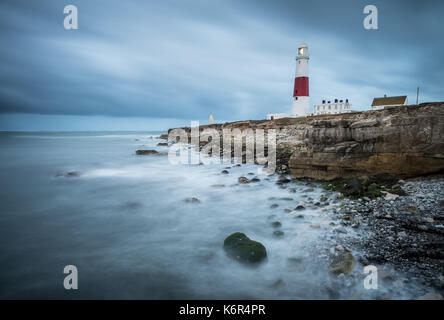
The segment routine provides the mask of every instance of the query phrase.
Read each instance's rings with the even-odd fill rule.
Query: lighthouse
[[[298,55],[296,58],[296,73],[294,85],[292,112],[293,116],[298,117],[307,116],[309,113],[309,74],[308,63],[309,61],[308,48],[306,44],[301,44],[298,50]]]

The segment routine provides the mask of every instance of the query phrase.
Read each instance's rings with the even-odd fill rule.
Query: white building
[[[314,105],[313,112],[314,115],[329,114],[334,114],[347,113],[352,112],[352,108],[351,110],[352,105],[349,103],[348,99],[342,100],[335,99],[334,102],[323,100],[321,104],[318,104]]]
[[[407,96],[403,96],[387,97],[385,94],[384,97],[378,98],[374,98],[373,102],[372,103],[372,110],[378,110],[383,109],[387,107],[392,107],[406,105],[408,104],[408,101]]]
[[[308,46],[302,43],[298,49],[298,55],[296,58],[296,72],[295,76],[293,96],[292,111],[291,115],[283,113],[273,114],[268,114],[267,117],[268,120],[278,119],[288,117],[304,117],[309,115],[310,106],[309,93],[309,74],[308,63],[309,59],[308,50]]]

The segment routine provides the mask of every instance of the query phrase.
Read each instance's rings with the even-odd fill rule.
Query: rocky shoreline
[[[444,294],[444,173],[444,102],[341,115],[333,115],[271,121],[247,121],[205,126],[199,129],[212,128],[220,132],[224,129],[277,129],[277,174],[281,175],[277,182],[280,188],[287,189],[291,192],[305,192],[312,186],[321,186],[325,191],[319,200],[309,198],[292,211],[303,211],[305,206],[318,208],[328,213],[330,229],[324,243],[319,248],[318,258],[328,260],[330,271],[344,277],[352,271],[356,261],[363,265],[388,265],[391,272],[404,275],[403,279],[395,279],[401,287],[410,281],[418,281],[432,290],[424,293],[424,299],[442,299]],[[307,190],[291,188],[291,179],[306,180]],[[382,269],[380,277],[391,282],[396,276]],[[250,183],[246,177],[240,177],[239,183]],[[198,148],[203,148],[207,142],[200,141]],[[353,256],[354,251],[360,251],[359,256]],[[189,133],[191,128],[182,128]],[[283,233],[275,236],[282,237]]]
[[[357,223],[361,228],[370,232],[362,232],[367,236],[348,239],[350,246],[359,246],[366,254],[360,258],[362,264],[391,264],[397,270],[409,275],[410,279],[418,279],[426,285],[434,288],[443,293],[444,287],[444,174],[435,176],[415,178],[400,182],[402,189],[406,192],[405,196],[387,196],[368,201],[360,199],[350,201],[336,211],[340,215],[352,217],[343,223],[347,225]]]
[[[338,286],[348,282],[344,279],[350,277],[349,281],[360,281],[355,275],[349,275],[355,267],[355,260],[363,266],[374,265],[379,266],[378,277],[381,281],[392,283],[396,282],[397,287],[402,288],[412,282],[420,283],[429,289],[416,297],[422,299],[443,299],[444,290],[444,174],[400,180],[390,186],[402,191],[400,195],[384,192],[372,199],[365,196],[358,197],[353,195],[346,196],[341,192],[325,187],[332,184],[310,181],[306,181],[304,189],[295,190],[295,192],[307,193],[314,187],[321,187],[325,190],[318,200],[304,195],[306,200],[298,206],[301,210],[294,209],[295,216],[303,217],[305,207],[319,208],[323,213],[324,224],[311,225],[314,228],[323,228],[327,230],[324,239],[311,254],[329,267],[329,272],[338,276]],[[282,187],[292,192],[292,181],[282,176],[278,181],[286,181]],[[382,299],[391,299],[388,295],[376,297]],[[360,294],[353,293],[357,299]],[[333,300],[340,297],[332,295]]]

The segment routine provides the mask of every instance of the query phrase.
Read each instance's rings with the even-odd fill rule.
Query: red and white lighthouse
[[[303,116],[307,116],[309,113],[309,74],[308,63],[309,61],[308,48],[306,44],[301,44],[298,50],[298,55],[296,58],[296,74],[295,78],[293,98],[292,111],[293,116],[299,117]]]

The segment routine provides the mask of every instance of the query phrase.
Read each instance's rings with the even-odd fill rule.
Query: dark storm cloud
[[[444,4],[438,1],[232,1],[66,1],[2,1],[0,5],[0,113],[15,113],[129,116],[165,118],[204,119],[212,112],[217,119],[229,120],[264,117],[269,112],[289,112],[297,46],[302,42],[308,42],[311,55],[310,67],[312,104],[324,99],[349,98],[355,106],[369,106],[372,97],[387,94],[409,94],[412,102],[417,85],[421,86],[424,100],[443,100],[444,42],[442,41]],[[79,8],[79,30],[67,31],[63,29],[63,6],[72,3]],[[375,4],[379,10],[379,31],[368,31],[363,28],[363,9],[366,4]]]

